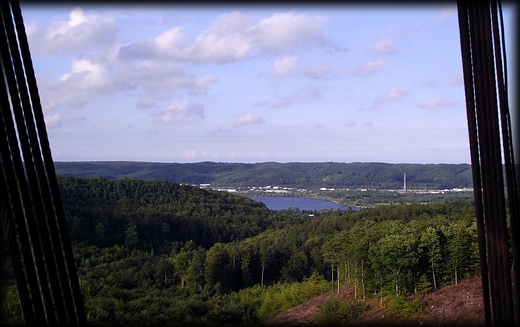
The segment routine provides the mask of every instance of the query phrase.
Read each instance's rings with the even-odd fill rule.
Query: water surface
[[[249,198],[255,201],[264,203],[269,209],[274,210],[282,210],[287,209],[292,207],[296,207],[300,210],[316,210],[331,209],[335,210],[339,209],[343,210],[347,210],[350,208],[347,206],[340,206],[333,202],[319,199],[299,197],[268,196],[250,196]]]

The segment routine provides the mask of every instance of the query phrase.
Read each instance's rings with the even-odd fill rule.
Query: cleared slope
[[[397,314],[392,314],[388,308],[387,301],[383,300],[383,309],[380,305],[380,298],[372,299],[365,301],[368,311],[354,323],[350,323],[347,325],[372,326],[388,325],[439,326],[485,326],[481,280],[479,276],[464,280],[457,285],[449,285],[433,292],[413,295],[424,299],[425,306],[422,314],[417,316],[405,316]],[[296,326],[313,324],[313,316],[319,306],[323,305],[329,297],[335,295],[338,291],[332,291],[316,297],[302,304],[292,308],[264,322],[265,325],[276,326]],[[340,289],[340,299],[354,299],[354,288],[352,284]]]

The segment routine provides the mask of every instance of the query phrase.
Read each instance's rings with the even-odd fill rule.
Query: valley
[[[194,325],[259,325],[270,321],[282,313],[328,292],[344,292],[357,284],[357,296],[363,303],[353,305],[342,301],[326,300],[312,312],[313,321],[320,323],[320,311],[327,310],[327,316],[339,317],[337,322],[349,322],[372,312],[362,304],[383,301],[394,316],[427,313],[424,300],[414,299],[415,294],[433,294],[456,283],[479,277],[479,269],[473,201],[461,198],[425,203],[401,201],[384,205],[365,206],[359,210],[317,210],[311,215],[304,210],[273,210],[236,192],[221,191],[164,180],[148,180],[127,178],[83,177],[62,176],[58,179],[89,324],[93,326],[138,324],[171,326]],[[0,309],[2,325],[20,325],[21,321],[13,275],[3,246],[1,250],[4,300]],[[396,195],[402,193],[367,189],[356,191],[368,198],[373,192]]]

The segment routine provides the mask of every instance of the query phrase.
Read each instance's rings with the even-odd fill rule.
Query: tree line
[[[477,243],[472,202],[464,200],[431,204],[396,204],[355,211],[302,211],[297,209],[273,211],[247,198],[223,192],[210,191],[166,181],[120,180],[69,178],[58,178],[88,317],[90,324],[148,323],[153,324],[224,324],[255,323],[326,291],[336,290],[347,284],[355,284],[355,297],[361,301],[371,297],[404,297],[415,292],[432,290],[479,273]],[[2,289],[6,299],[1,308],[6,322],[17,322],[17,302],[12,273],[6,272],[6,280],[11,283]],[[7,259],[3,256],[3,268]]]
[[[398,189],[403,187],[405,172],[408,188],[448,189],[455,188],[471,188],[473,183],[470,164],[412,164],[320,162],[316,163],[304,163],[300,162],[288,163],[269,162],[248,164],[244,163],[224,163],[210,162],[188,163],[156,163],[134,162],[55,162],[56,171],[59,176],[94,177],[103,177],[109,179],[120,179],[125,178],[149,180],[166,180],[178,183],[193,184],[209,183],[214,187],[230,187],[275,186],[312,189],[327,188],[359,188]]]

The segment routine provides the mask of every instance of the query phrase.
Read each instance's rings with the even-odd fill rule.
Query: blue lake
[[[249,198],[255,201],[264,203],[269,209],[274,210],[280,210],[287,209],[292,207],[296,207],[300,210],[316,210],[331,209],[335,210],[339,209],[343,210],[347,210],[350,208],[346,206],[340,206],[333,202],[319,199],[308,198],[298,197],[289,197],[267,196],[250,196]],[[352,209],[357,210],[357,207]]]

